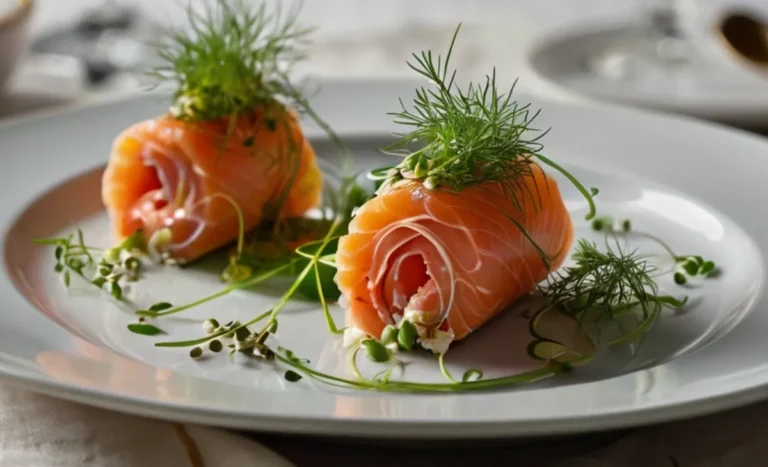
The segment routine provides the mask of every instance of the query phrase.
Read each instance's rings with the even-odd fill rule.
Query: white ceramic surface
[[[627,19],[615,19],[599,23],[590,22],[558,28],[532,42],[528,48],[526,61],[535,77],[561,91],[572,93],[595,102],[610,102],[681,114],[734,125],[762,129],[768,116],[768,75],[759,73],[733,57],[711,27],[696,31],[692,52],[688,54],[693,64],[677,69],[673,65],[667,70],[647,69],[630,77],[616,79],[595,71],[590,64],[597,54],[612,51],[626,52],[625,44],[631,44],[633,32],[639,25]],[[620,61],[615,57],[611,66],[620,67]]]
[[[10,5],[3,5],[0,10],[0,92],[4,88],[5,84],[12,75],[22,57],[29,47],[29,30],[30,18],[33,6],[32,0],[5,0]],[[11,7],[13,3],[17,5]]]
[[[335,435],[390,437],[469,437],[524,436],[599,430],[677,418],[724,409],[764,397],[768,389],[766,301],[763,290],[766,219],[755,202],[768,196],[762,174],[768,173],[768,144],[755,137],[719,127],[623,109],[598,109],[535,101],[544,110],[536,124],[553,129],[544,141],[546,154],[567,166],[589,186],[600,186],[600,212],[631,216],[636,225],[668,238],[675,248],[712,257],[723,267],[723,275],[702,289],[686,291],[663,282],[666,291],[690,294],[694,304],[686,314],[665,316],[651,332],[634,361],[621,351],[603,352],[592,365],[557,379],[511,390],[469,394],[388,394],[339,390],[302,382],[290,385],[269,367],[226,362],[225,357],[199,362],[190,361],[184,351],[158,350],[151,345],[157,339],[129,334],[124,326],[133,319],[107,298],[64,288],[52,271],[51,250],[30,245],[30,239],[82,226],[90,243],[107,244],[105,216],[100,211],[99,174],[114,136],[129,124],[164,111],[165,96],[150,96],[17,122],[0,127],[0,146],[9,157],[0,158],[0,224],[5,228],[4,268],[0,273],[0,376],[31,389],[107,408],[163,418],[243,428]],[[374,151],[394,128],[386,112],[397,109],[397,99],[412,97],[414,82],[324,81],[314,105],[349,142],[364,169],[386,161]],[[517,357],[525,343],[509,338],[520,322],[509,312],[448,357],[452,369],[481,366],[491,376],[531,365]],[[339,340],[329,337],[316,305],[296,304],[281,317],[280,340],[325,370],[343,371],[335,350]],[[152,272],[152,287],[135,286],[132,299],[147,304],[162,298],[179,304],[219,287],[216,277],[198,268],[183,273]],[[274,290],[236,294],[190,313],[188,318],[215,316],[245,318],[266,309],[275,299]],[[580,234],[590,234],[583,220],[585,205],[571,187],[560,181]],[[199,322],[161,323],[173,339],[200,335]],[[406,376],[428,380],[440,376],[421,361]],[[322,141],[317,140],[318,153],[327,155]],[[309,126],[309,135],[321,135]]]

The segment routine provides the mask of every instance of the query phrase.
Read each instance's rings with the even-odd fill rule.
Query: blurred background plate
[[[562,91],[568,91],[584,99],[641,107],[706,119],[752,129],[765,129],[768,115],[768,73],[740,58],[724,42],[718,28],[721,21],[734,7],[721,7],[692,23],[683,7],[686,1],[667,2],[676,8],[640,9],[622,18],[596,22],[578,22],[550,31],[531,43],[525,58],[534,76]],[[757,8],[743,9],[760,21],[763,16]],[[706,2],[692,1],[694,8]]]

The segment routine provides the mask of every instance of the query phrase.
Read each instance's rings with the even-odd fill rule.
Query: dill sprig
[[[595,243],[580,238],[573,256],[576,265],[567,267],[553,274],[541,288],[542,293],[549,298],[553,305],[560,306],[568,314],[576,318],[581,324],[618,323],[625,317],[635,317],[636,325],[610,344],[631,339],[650,328],[665,307],[676,310],[681,308],[687,303],[687,298],[680,299],[667,295],[660,295],[658,286],[654,278],[657,268],[635,250],[624,251],[617,242],[614,248],[606,241],[607,251],[600,251]]]
[[[256,108],[280,99],[301,104],[303,100],[288,78],[291,68],[306,57],[307,36],[314,29],[298,26],[297,19],[300,7],[291,9],[284,15],[278,1],[274,12],[268,12],[264,4],[255,9],[242,0],[216,2],[216,8],[206,3],[202,14],[188,7],[189,30],[171,31],[168,43],[159,45],[158,55],[164,64],[150,70],[149,75],[157,80],[157,84],[170,81],[176,84],[171,112],[175,118],[187,121],[205,121],[251,112]]]
[[[464,91],[455,82],[457,70],[449,70],[449,63],[461,23],[454,34],[445,59],[438,54],[435,60],[431,51],[414,54],[415,63],[408,63],[411,69],[431,82],[432,88],[419,87],[413,102],[413,110],[408,110],[400,99],[402,111],[394,113],[395,123],[411,127],[411,132],[397,135],[400,139],[384,149],[385,153],[405,157],[400,164],[373,171],[372,178],[384,179],[387,185],[403,179],[421,180],[427,189],[445,188],[454,191],[489,182],[499,182],[518,208],[522,206],[522,196],[535,200],[537,196],[524,180],[532,174],[532,163],[536,159],[560,172],[573,183],[588,201],[590,210],[586,218],[591,219],[595,213],[593,197],[596,193],[596,189],[588,190],[572,175],[553,161],[541,154],[543,147],[539,142],[548,130],[529,138],[530,133],[538,131],[531,126],[539,112],[531,112],[530,104],[522,105],[513,99],[514,83],[508,92],[500,92],[497,84],[495,67],[483,84],[470,82]],[[411,149],[416,144],[422,145],[420,149]]]

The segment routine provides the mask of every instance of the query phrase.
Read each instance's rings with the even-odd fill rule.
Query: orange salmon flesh
[[[318,205],[323,182],[314,150],[304,136],[294,115],[283,109],[267,121],[262,112],[241,116],[230,126],[229,119],[199,123],[186,123],[166,115],[133,125],[116,138],[103,178],[102,197],[110,215],[115,239],[120,240],[141,230],[148,241],[159,230],[167,228],[171,239],[164,247],[165,253],[181,264],[196,259],[235,240],[239,233],[238,208],[242,212],[245,230],[253,229],[265,218],[264,206],[283,206],[277,214],[286,217],[300,216]]]
[[[394,325],[407,310],[415,311],[419,325],[427,329],[453,330],[454,340],[461,340],[521,297],[529,293],[554,270],[562,265],[573,241],[573,224],[561,196],[557,183],[536,164],[531,163],[531,170],[514,188],[512,197],[495,181],[453,192],[426,189],[419,181],[405,181],[386,189],[361,207],[349,226],[349,234],[339,240],[336,262],[338,269],[335,279],[342,293],[341,304],[346,310],[346,324],[378,339],[386,325]],[[548,269],[536,248],[510,219],[519,223],[550,259]]]

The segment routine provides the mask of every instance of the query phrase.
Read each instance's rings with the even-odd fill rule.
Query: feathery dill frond
[[[540,112],[532,112],[530,104],[522,105],[513,99],[514,85],[505,93],[498,90],[495,67],[483,84],[470,82],[465,91],[455,83],[456,71],[448,69],[451,55],[461,24],[458,25],[445,58],[428,51],[413,55],[415,63],[407,63],[415,72],[430,81],[432,88],[417,88],[412,110],[407,109],[401,100],[402,111],[393,113],[395,123],[412,128],[408,133],[400,134],[396,142],[384,149],[385,153],[405,157],[401,163],[374,171],[371,176],[392,183],[402,179],[422,180],[426,188],[433,189],[441,188],[458,192],[466,188],[490,182],[498,182],[516,206],[521,208],[525,198],[537,200],[539,194],[524,181],[532,175],[531,165],[535,158],[565,175],[587,199],[590,209],[586,219],[591,219],[595,213],[593,197],[597,190],[588,191],[567,171],[540,153],[543,147],[539,141],[549,130],[530,136],[537,131],[531,125]],[[412,150],[408,147],[420,143],[421,149]]]
[[[218,119],[252,111],[263,104],[280,99],[301,103],[300,96],[288,77],[292,67],[306,57],[305,47],[308,43],[308,36],[313,29],[300,27],[296,19],[301,7],[294,7],[284,14],[278,1],[273,12],[268,12],[265,3],[254,9],[243,0],[217,1],[216,6],[206,3],[203,14],[188,6],[189,29],[170,33],[168,43],[159,45],[159,56],[166,63],[149,71],[158,84],[169,81],[175,83],[174,101],[171,110],[173,116],[184,121],[198,121]]]
[[[655,321],[665,306],[677,310],[686,304],[687,298],[680,300],[671,296],[659,295],[659,289],[654,277],[658,269],[635,250],[623,251],[617,242],[614,250],[607,241],[607,251],[600,251],[595,243],[580,239],[573,255],[576,264],[555,273],[541,288],[542,293],[550,299],[553,304],[561,306],[565,311],[583,323],[614,322],[632,313],[635,317],[637,325],[614,342],[627,340],[647,330]]]

